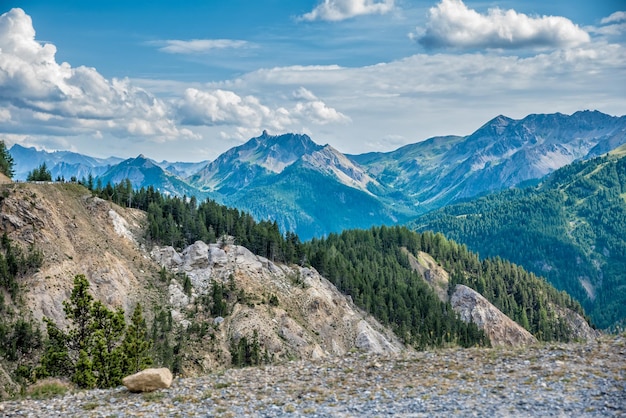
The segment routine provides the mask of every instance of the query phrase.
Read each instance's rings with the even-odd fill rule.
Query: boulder
[[[150,392],[158,389],[169,388],[172,382],[173,378],[172,374],[168,368],[149,368],[141,371],[135,374],[123,378],[122,383],[130,392]]]

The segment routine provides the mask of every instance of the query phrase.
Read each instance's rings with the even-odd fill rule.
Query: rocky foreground
[[[569,417],[626,415],[626,336],[617,336],[583,344],[559,344],[538,346],[522,349],[448,349],[386,357],[353,353],[342,357],[310,362],[290,362],[285,364],[253,368],[232,369],[198,378],[175,379],[170,389],[140,394],[132,394],[122,387],[110,390],[78,391],[62,397],[45,400],[22,400],[0,403],[0,414],[9,417],[77,416],[96,417],[147,416],[257,416],[261,417],[294,416],[328,417],[333,416],[409,416],[413,417],[448,416],[558,416]]]

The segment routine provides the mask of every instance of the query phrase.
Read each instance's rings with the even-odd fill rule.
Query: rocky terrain
[[[253,254],[227,237],[214,244],[198,242],[184,249],[148,246],[141,234],[145,213],[124,208],[94,197],[80,186],[72,184],[20,184],[2,185],[0,225],[13,241],[22,246],[34,245],[44,253],[44,262],[37,273],[24,279],[24,313],[39,321],[46,316],[61,325],[65,320],[62,301],[69,299],[74,275],[85,274],[94,297],[112,308],[122,307],[128,315],[139,301],[143,305],[150,324],[159,309],[171,314],[175,332],[184,337],[181,372],[172,393],[174,403],[189,400],[196,405],[202,396],[189,391],[197,385],[212,393],[215,379],[231,376],[234,381],[224,381],[224,399],[236,399],[235,389],[247,395],[258,392],[259,411],[266,410],[262,415],[278,415],[290,411],[263,404],[275,396],[265,392],[268,385],[287,383],[293,386],[285,396],[291,396],[298,386],[303,393],[321,391],[331,397],[345,381],[353,380],[344,396],[348,406],[335,408],[339,399],[328,403],[322,414],[362,415],[361,404],[384,402],[406,398],[406,388],[429,388],[420,379],[430,379],[435,371],[444,370],[443,364],[456,364],[458,377],[475,367],[473,374],[487,373],[492,364],[469,363],[469,355],[475,360],[508,353],[507,358],[515,358],[524,352],[490,350],[444,351],[432,353],[416,353],[401,344],[394,334],[355,306],[350,297],[343,295],[313,268],[281,264]],[[536,344],[536,339],[523,337],[520,327],[472,290],[458,286],[451,297],[455,310],[484,329],[494,346]],[[245,337],[250,341],[257,338],[260,346],[277,366],[231,370],[231,346]],[[419,253],[410,260],[443,300],[448,297],[448,275],[429,254]],[[216,284],[230,291],[227,313],[216,315],[207,302]],[[424,392],[417,398],[407,398],[407,407],[427,413],[436,393]],[[0,367],[3,384],[10,394],[16,390],[9,377],[12,365],[2,363]],[[117,390],[106,396],[115,403],[142,401]],[[79,403],[103,391],[73,393],[70,404]],[[385,392],[373,392],[380,379],[387,379],[393,387]],[[607,357],[624,354],[622,340],[612,345]],[[443,355],[438,368],[420,368]],[[543,348],[531,348],[527,356],[543,356]],[[263,389],[244,386],[239,389],[237,381],[251,386],[265,381]],[[578,327],[584,330],[586,323],[581,318],[573,317]],[[523,372],[525,360],[512,360]],[[314,411],[313,404],[305,404],[301,412]],[[286,408],[295,401],[278,397]],[[252,412],[237,408],[231,411],[236,415]],[[62,410],[60,405],[49,406],[51,412]],[[368,392],[372,399],[353,397]],[[414,410],[393,409],[394,413],[408,413]],[[210,413],[217,413],[222,407],[213,405]],[[484,378],[501,379],[501,372]],[[390,399],[374,397],[387,392]],[[198,380],[184,380],[193,377],[209,375]],[[330,372],[335,383],[328,387]],[[591,342],[585,347],[604,347]],[[95,408],[94,401],[84,401]]]
[[[155,247],[150,254],[158,263],[172,272],[187,274],[193,288],[188,296],[179,281],[172,281],[168,288],[173,319],[187,327],[194,321],[209,321],[219,324],[215,343],[219,348],[203,354],[197,353],[194,363],[198,373],[208,372],[219,363],[217,353],[228,350],[228,343],[233,340],[237,341],[243,336],[249,339],[256,330],[260,344],[277,360],[294,359],[316,359],[329,356],[344,355],[352,350],[379,354],[388,353],[398,353],[406,349],[391,332],[356,307],[351,300],[339,292],[332,284],[313,269],[293,265],[286,266],[255,255],[245,248],[231,243],[206,244],[199,241],[180,252],[171,247]],[[240,289],[245,293],[247,303],[237,303],[231,313],[223,318],[214,318],[197,313],[195,319],[189,320],[186,312],[197,311],[195,303],[201,297],[209,294],[214,282]],[[275,296],[275,303],[268,303]]]
[[[536,345],[520,349],[504,348],[482,349],[448,349],[388,356],[349,353],[343,356],[310,361],[293,361],[270,366],[228,370],[196,378],[175,379],[170,388],[149,393],[133,394],[122,387],[110,390],[68,392],[65,396],[46,400],[27,399],[0,403],[0,414],[7,417],[47,417],[206,416],[238,417],[243,416],[271,417],[292,416],[331,417],[407,416],[414,417],[446,416],[587,417],[625,416],[626,407],[626,338],[622,336],[601,339],[585,344]]]
[[[119,207],[101,199],[92,197],[83,187],[71,184],[34,184],[16,183],[3,185],[0,218],[1,232],[6,231],[10,239],[24,247],[32,244],[44,253],[44,263],[37,273],[24,279],[23,287],[26,291],[26,305],[37,321],[47,316],[59,324],[65,321],[62,302],[69,297],[75,275],[84,274],[88,277],[94,297],[112,307],[120,307],[129,312],[139,300],[154,303],[159,300],[158,294],[148,286],[158,269],[141,250],[131,230],[138,234],[144,217],[143,212]]]
[[[226,242],[208,245],[200,241],[180,252],[171,247],[156,247],[149,253],[143,238],[142,228],[146,213],[131,209],[126,209],[92,196],[85,188],[74,184],[37,184],[15,183],[3,185],[0,207],[0,232],[6,231],[11,240],[25,248],[32,244],[44,254],[43,266],[33,275],[23,278],[24,300],[20,313],[41,322],[44,316],[61,325],[66,323],[62,302],[69,299],[75,275],[84,274],[90,282],[90,293],[111,308],[123,308],[128,317],[138,302],[143,305],[149,324],[158,308],[171,313],[175,330],[208,323],[211,329],[208,335],[188,340],[182,360],[183,371],[190,377],[230,366],[230,344],[256,332],[261,346],[276,361],[291,359],[313,359],[334,355],[343,355],[353,350],[376,353],[396,353],[406,349],[391,332],[360,310],[345,296],[314,270],[303,267],[279,265],[253,254],[245,248]],[[222,318],[204,312],[200,298],[207,296],[213,282],[237,289],[238,299],[229,302],[229,313]],[[0,399],[17,390],[8,373],[14,366],[0,362],[1,385]],[[189,295],[184,290],[180,275],[186,275],[192,280]],[[165,283],[161,277],[161,267],[166,267],[169,278]]]

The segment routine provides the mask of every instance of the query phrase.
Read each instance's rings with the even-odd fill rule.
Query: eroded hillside
[[[155,264],[148,259],[134,238],[132,233],[138,233],[145,216],[143,212],[119,207],[101,199],[93,197],[84,187],[71,184],[35,184],[18,183],[2,186],[2,199],[0,203],[2,231],[6,231],[10,238],[23,246],[33,245],[44,253],[44,262],[38,272],[24,280],[23,287],[26,292],[27,306],[37,320],[47,317],[61,324],[64,319],[62,302],[69,297],[75,275],[84,274],[88,277],[94,297],[111,307],[120,307],[128,312],[139,300],[154,303],[160,299],[158,293],[149,286],[157,270]]]
[[[82,274],[89,280],[92,295],[110,308],[122,308],[128,317],[137,303],[142,303],[155,338],[155,351],[163,350],[169,353],[155,352],[155,358],[185,375],[195,375],[234,364],[233,350],[257,343],[259,352],[265,355],[261,360],[270,362],[291,359],[309,359],[344,354],[350,351],[392,353],[406,350],[393,334],[354,306],[353,302],[312,269],[274,263],[232,243],[210,244],[199,242],[180,252],[171,247],[155,247],[150,254],[144,241],[145,213],[135,209],[123,208],[94,196],[86,189],[76,184],[38,184],[16,183],[1,186],[0,225],[14,243],[24,248],[35,247],[43,254],[43,263],[37,272],[21,279],[22,303],[13,303],[25,315],[31,315],[41,325],[43,318],[49,318],[61,326],[67,325],[62,305],[70,296],[75,275]],[[223,311],[212,311],[215,284],[224,290]],[[5,368],[10,374],[16,366],[9,364]]]

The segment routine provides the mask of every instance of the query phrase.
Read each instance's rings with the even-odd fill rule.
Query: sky
[[[182,2],[151,0],[63,0],[0,0],[0,138],[9,146],[16,143],[50,151],[69,150],[97,157],[134,157],[141,153],[156,160],[189,161],[213,160],[223,152],[261,134],[306,133],[318,144],[328,144],[348,154],[393,150],[438,135],[468,135],[499,114],[518,119],[534,113],[571,113],[581,110],[596,110],[616,116],[626,115],[626,3],[622,0],[506,0],[498,1],[446,0],[189,0]]]

